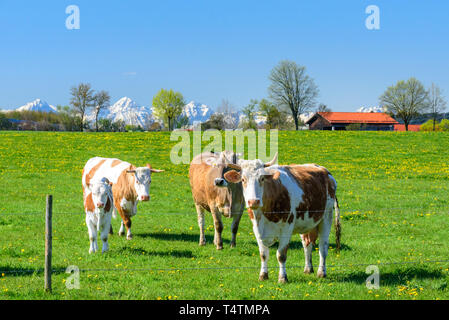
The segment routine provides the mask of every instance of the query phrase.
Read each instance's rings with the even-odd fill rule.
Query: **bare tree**
[[[299,122],[298,117],[299,115],[311,110],[315,104],[319,91],[312,78],[306,75],[306,68],[302,66],[299,66],[294,62],[286,60],[287,61],[281,61],[271,72],[269,79],[271,82],[269,89],[270,98],[281,107],[284,107],[290,109],[295,123],[296,131],[299,127]]]
[[[432,115],[433,121],[433,131],[435,131],[436,127],[436,123],[438,115],[443,112],[446,108],[446,102],[439,87],[433,83],[432,84],[429,90],[428,100],[429,110],[429,111]]]
[[[321,104],[317,107],[316,112],[332,112],[332,111],[328,106],[324,104]]]
[[[380,98],[381,105],[385,106],[389,112],[399,117],[403,120],[407,132],[408,130],[408,126],[412,120],[428,108],[428,94],[424,87],[420,81],[412,77],[408,81],[401,80],[396,83],[398,84],[388,87],[384,94]]]
[[[222,119],[222,123],[223,125],[222,129],[235,129],[238,127],[238,123],[239,121],[235,106],[230,102],[226,99],[223,99],[220,105],[216,108],[216,113],[219,114],[223,115],[223,117],[219,117],[217,114],[217,117]]]
[[[87,83],[82,83],[77,86],[71,87],[71,93],[72,97],[70,103],[75,111],[81,119],[80,124],[80,131],[84,131],[84,118],[86,113],[89,108],[93,106],[94,96],[93,98],[94,92],[91,88],[91,85]]]
[[[106,108],[110,103],[110,96],[108,92],[103,90],[95,94],[93,98],[94,102],[95,110],[95,125],[96,131],[97,133],[99,129],[98,124],[98,117],[100,113],[100,111]]]

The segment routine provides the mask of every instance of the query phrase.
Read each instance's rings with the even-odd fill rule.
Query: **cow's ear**
[[[224,179],[225,177],[226,181],[233,183],[239,183],[241,180],[241,174],[235,170],[230,170],[224,174]]]
[[[280,175],[280,172],[276,170],[270,170],[266,176],[265,174],[265,176],[274,180],[275,180],[279,179]]]

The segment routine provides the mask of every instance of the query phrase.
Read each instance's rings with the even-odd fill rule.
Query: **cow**
[[[283,283],[288,282],[285,266],[288,247],[292,234],[300,233],[305,255],[305,262],[304,273],[308,274],[313,273],[312,259],[311,255],[313,247],[318,236],[320,237],[319,246],[320,261],[317,276],[323,279],[326,275],[326,260],[329,244],[329,236],[333,219],[333,209],[335,209],[336,240],[337,250],[340,250],[340,240],[341,232],[339,208],[336,192],[337,186],[336,181],[327,169],[321,166],[313,164],[276,166],[277,154],[269,164],[259,160],[239,160],[238,165],[228,164],[230,168],[235,169],[225,172],[224,177],[228,182],[235,183],[242,182],[245,202],[257,241],[261,260],[260,281],[268,279],[268,267],[269,247],[278,240],[277,258],[279,265],[279,275],[278,282]]]
[[[96,157],[87,161],[83,171],[82,183],[84,190],[89,184],[91,180],[98,179],[105,176],[109,181],[113,183],[112,190],[115,210],[118,211],[122,219],[119,235],[123,235],[126,227],[128,240],[132,240],[131,225],[131,219],[137,212],[137,205],[138,201],[146,202],[150,200],[150,195],[149,193],[151,181],[151,174],[165,171],[153,169],[151,165],[147,163],[146,167],[137,167],[127,162],[117,159]]]
[[[97,237],[97,231],[100,232],[100,236],[103,243],[102,250],[102,254],[109,250],[108,237],[111,224],[111,220],[113,208],[112,183],[107,178],[103,178],[98,181],[90,181],[84,193],[84,207],[86,215],[86,219],[85,219],[88,230],[90,245],[89,253],[94,253],[98,250]]]
[[[211,213],[214,221],[215,232],[214,239],[214,244],[217,250],[223,249],[222,233],[223,227],[221,217],[222,213],[225,217],[232,217],[233,221],[231,227],[232,234],[231,247],[235,247],[236,243],[236,237],[240,221],[244,208],[244,203],[242,185],[240,182],[234,183],[228,183],[222,176],[228,171],[226,159],[229,157],[236,163],[239,155],[229,151],[224,151],[221,153],[206,152],[196,156],[191,162],[189,172],[189,178],[194,202],[196,208],[200,233],[199,245],[202,246],[206,244],[204,232],[204,212],[207,211]]]

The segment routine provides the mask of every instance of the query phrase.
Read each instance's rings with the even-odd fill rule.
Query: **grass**
[[[328,257],[328,279],[319,279],[312,275],[304,275],[302,269],[304,256],[299,236],[294,236],[288,253],[287,270],[290,283],[277,285],[277,264],[274,246],[270,251],[270,280],[258,282],[260,262],[258,251],[249,218],[245,215],[241,221],[236,248],[230,249],[230,220],[224,218],[224,250],[218,252],[212,244],[213,236],[212,217],[207,215],[207,246],[198,247],[199,233],[188,180],[188,165],[175,165],[170,162],[170,150],[175,144],[168,133],[76,133],[0,132],[0,263],[0,299],[449,299],[449,262],[435,262],[448,260],[447,234],[449,229],[449,136],[445,133],[347,132],[279,132],[280,163],[318,163],[327,167],[338,181],[338,196],[342,212],[343,248],[338,254],[334,248],[334,234],[330,239],[332,248]],[[150,202],[139,204],[133,227],[134,238],[131,242],[114,235],[110,239],[110,253],[88,255],[89,246],[82,205],[81,174],[85,162],[92,156],[117,157],[141,166],[149,161],[154,167],[168,171],[153,176]],[[53,294],[43,293],[44,237],[45,194],[54,195]],[[367,289],[365,269],[370,264],[378,265],[380,272],[380,289]],[[65,283],[70,275],[64,272],[70,264],[81,268],[79,290],[67,290]],[[316,251],[312,256],[316,271],[319,257]],[[113,227],[118,232],[119,220],[114,220]]]

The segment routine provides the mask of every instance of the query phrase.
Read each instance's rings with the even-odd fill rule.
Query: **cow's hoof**
[[[259,277],[259,281],[261,281],[268,280],[269,278],[268,273],[264,272],[262,273],[261,273]]]
[[[216,248],[218,250],[223,250],[223,245],[217,245]]]
[[[318,278],[324,278],[326,277],[326,273],[322,270],[320,270],[322,269],[318,270],[317,275]]]
[[[127,240],[132,240],[133,238],[133,236],[132,235],[128,235],[127,238]]]
[[[199,244],[199,246],[205,246],[206,245],[206,241],[200,241]]]
[[[304,270],[304,274],[313,274],[314,270],[313,271],[313,267],[306,267]]]
[[[236,243],[231,243],[230,246],[231,248],[235,248],[236,247]]]
[[[120,232],[119,231],[118,236],[120,236],[120,237],[124,235],[124,232]]]
[[[287,276],[280,276],[278,279],[278,283],[282,284],[284,283],[288,283],[288,279]]]

